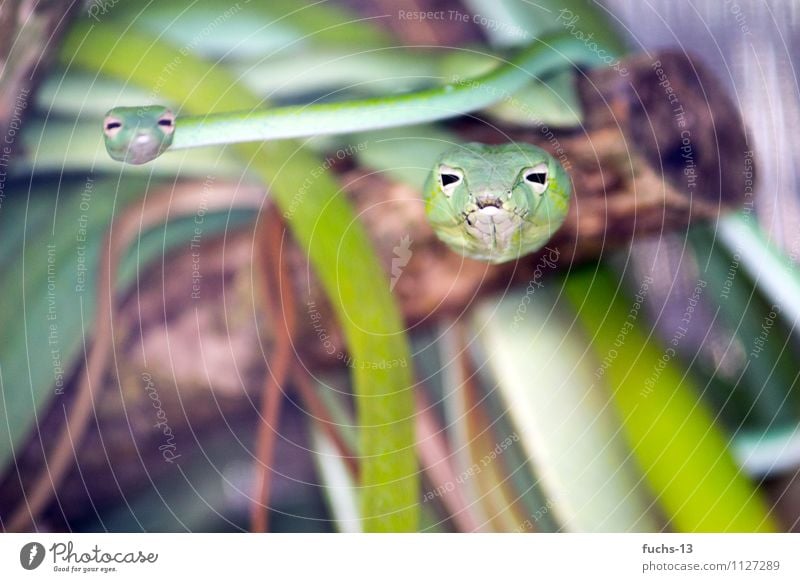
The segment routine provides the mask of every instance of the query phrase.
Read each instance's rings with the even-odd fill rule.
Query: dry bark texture
[[[0,137],[3,147],[8,147],[12,152],[5,152],[9,159],[19,144],[17,135],[25,117],[32,108],[32,97],[43,75],[47,72],[49,64],[53,62],[59,47],[59,41],[80,3],[76,1],[61,2],[57,0],[0,0]],[[9,165],[9,160],[4,160],[4,166]]]

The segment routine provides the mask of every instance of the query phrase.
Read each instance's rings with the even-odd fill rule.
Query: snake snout
[[[161,151],[162,145],[157,136],[147,129],[138,129],[133,135],[125,144],[119,151],[113,151],[109,147],[109,151],[115,159],[136,165],[143,164],[155,159]]]
[[[137,144],[144,145],[149,143],[153,141],[154,139],[151,132],[145,131],[138,131],[133,141]]]
[[[501,199],[492,193],[488,192],[486,193],[482,193],[476,196],[476,204],[479,209],[488,207],[492,207],[501,208],[502,204]]]

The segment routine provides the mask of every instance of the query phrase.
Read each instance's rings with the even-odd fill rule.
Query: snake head
[[[430,221],[440,239],[465,256],[494,263],[506,262],[541,248],[564,221],[568,211],[571,183],[561,164],[547,152],[533,145],[514,143],[496,146],[468,143],[445,152],[436,163],[425,187],[426,209]]]
[[[143,107],[120,107],[112,109],[106,114],[103,124],[103,129],[106,148],[110,156],[115,160],[137,165],[147,163],[160,155],[171,145],[175,129],[175,115],[165,106],[145,106]]]

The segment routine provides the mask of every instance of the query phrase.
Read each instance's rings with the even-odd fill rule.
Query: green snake
[[[481,76],[434,88],[399,95],[303,106],[287,106],[252,111],[178,117],[165,106],[119,107],[108,111],[103,126],[106,148],[113,159],[133,164],[147,163],[169,150],[235,143],[348,133],[424,123],[462,115],[508,99],[533,78],[563,64],[565,58],[587,59],[587,53],[561,35],[536,40],[505,64]],[[426,214],[437,236],[451,248],[469,258],[495,263],[511,261],[542,247],[562,224],[568,211],[571,188],[570,178],[558,161],[536,145],[512,143],[498,146],[470,143],[457,146],[444,153],[433,166],[424,191]]]

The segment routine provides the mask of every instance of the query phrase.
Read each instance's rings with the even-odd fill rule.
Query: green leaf
[[[548,77],[541,82],[534,82],[513,94],[510,98],[486,110],[487,115],[494,120],[511,125],[526,127],[535,127],[550,126],[562,128],[577,127],[582,123],[583,117],[581,104],[576,90],[574,74],[570,71],[564,71]]]
[[[87,175],[84,180],[64,182],[59,190],[34,186],[29,197],[22,195],[7,199],[0,213],[0,232],[4,233],[3,252],[4,276],[0,282],[0,293],[5,299],[0,305],[0,327],[11,341],[5,342],[0,350],[0,383],[3,387],[0,408],[0,455],[0,466],[4,466],[19,453],[23,442],[29,435],[46,405],[63,396],[63,392],[83,347],[84,331],[91,328],[94,318],[95,289],[94,276],[107,229],[114,216],[125,204],[146,190],[146,181],[121,175],[120,179],[100,178]]]
[[[383,173],[388,177],[408,184],[422,191],[426,179],[430,172],[434,162],[441,154],[459,142],[459,138],[448,132],[430,125],[424,125],[356,134],[351,137],[352,144],[359,144],[363,146],[355,149],[355,156],[359,165]]]
[[[338,452],[331,438],[314,423],[311,423],[312,456],[315,462],[324,488],[323,492],[336,524],[337,531],[341,533],[361,533],[361,519],[358,507],[358,488],[354,478],[350,474],[346,464]]]
[[[650,485],[667,513],[673,528],[685,532],[752,532],[775,531],[776,527],[763,500],[732,459],[727,439],[714,424],[713,418],[700,399],[698,389],[673,360],[674,348],[657,346],[636,320],[630,321],[631,306],[625,299],[614,276],[606,267],[598,266],[569,273],[565,286],[566,296],[575,308],[598,357],[615,356],[604,371],[628,439]]]
[[[538,279],[526,289],[507,293],[482,302],[474,312],[471,327],[479,357],[476,363],[478,369],[490,370],[493,380],[489,387],[497,393],[525,452],[541,482],[545,498],[540,505],[550,507],[559,526],[568,531],[595,532],[658,531],[662,526],[653,510],[654,498],[641,482],[641,473],[619,428],[621,420],[611,404],[611,397],[596,374],[600,362],[586,357],[587,341],[570,323],[570,314],[557,305],[556,293],[538,285],[543,283]]]
[[[352,46],[374,47],[389,44],[388,36],[369,20],[365,20],[330,2],[298,2],[294,0],[271,0],[267,2],[250,2],[242,1],[231,4],[221,4],[212,0],[196,0],[188,7],[179,3],[153,2],[146,0],[130,0],[113,5],[106,13],[97,15],[99,24],[120,25],[131,25],[149,36],[168,42],[181,50],[174,58],[186,52],[201,56],[215,62],[225,59],[260,58],[275,52],[294,52],[311,43],[333,46]]]
[[[800,316],[800,269],[769,242],[752,215],[740,214],[722,218],[716,231],[702,224],[690,229],[688,239],[695,253],[699,277],[707,282],[706,299],[713,299],[715,311],[742,350],[741,368],[725,375],[710,369],[710,395],[723,420],[735,433],[734,450],[747,471],[757,475],[795,467],[800,454],[797,417],[800,410],[799,370],[793,348],[796,344],[795,330]]]
[[[507,45],[524,44],[547,33],[567,31],[589,51],[596,52],[602,50],[606,54],[618,56],[624,53],[625,47],[616,31],[609,25],[608,10],[595,1],[585,0],[537,0],[533,2],[513,0],[467,0],[468,5],[474,13],[473,20],[483,27],[494,45]]]

